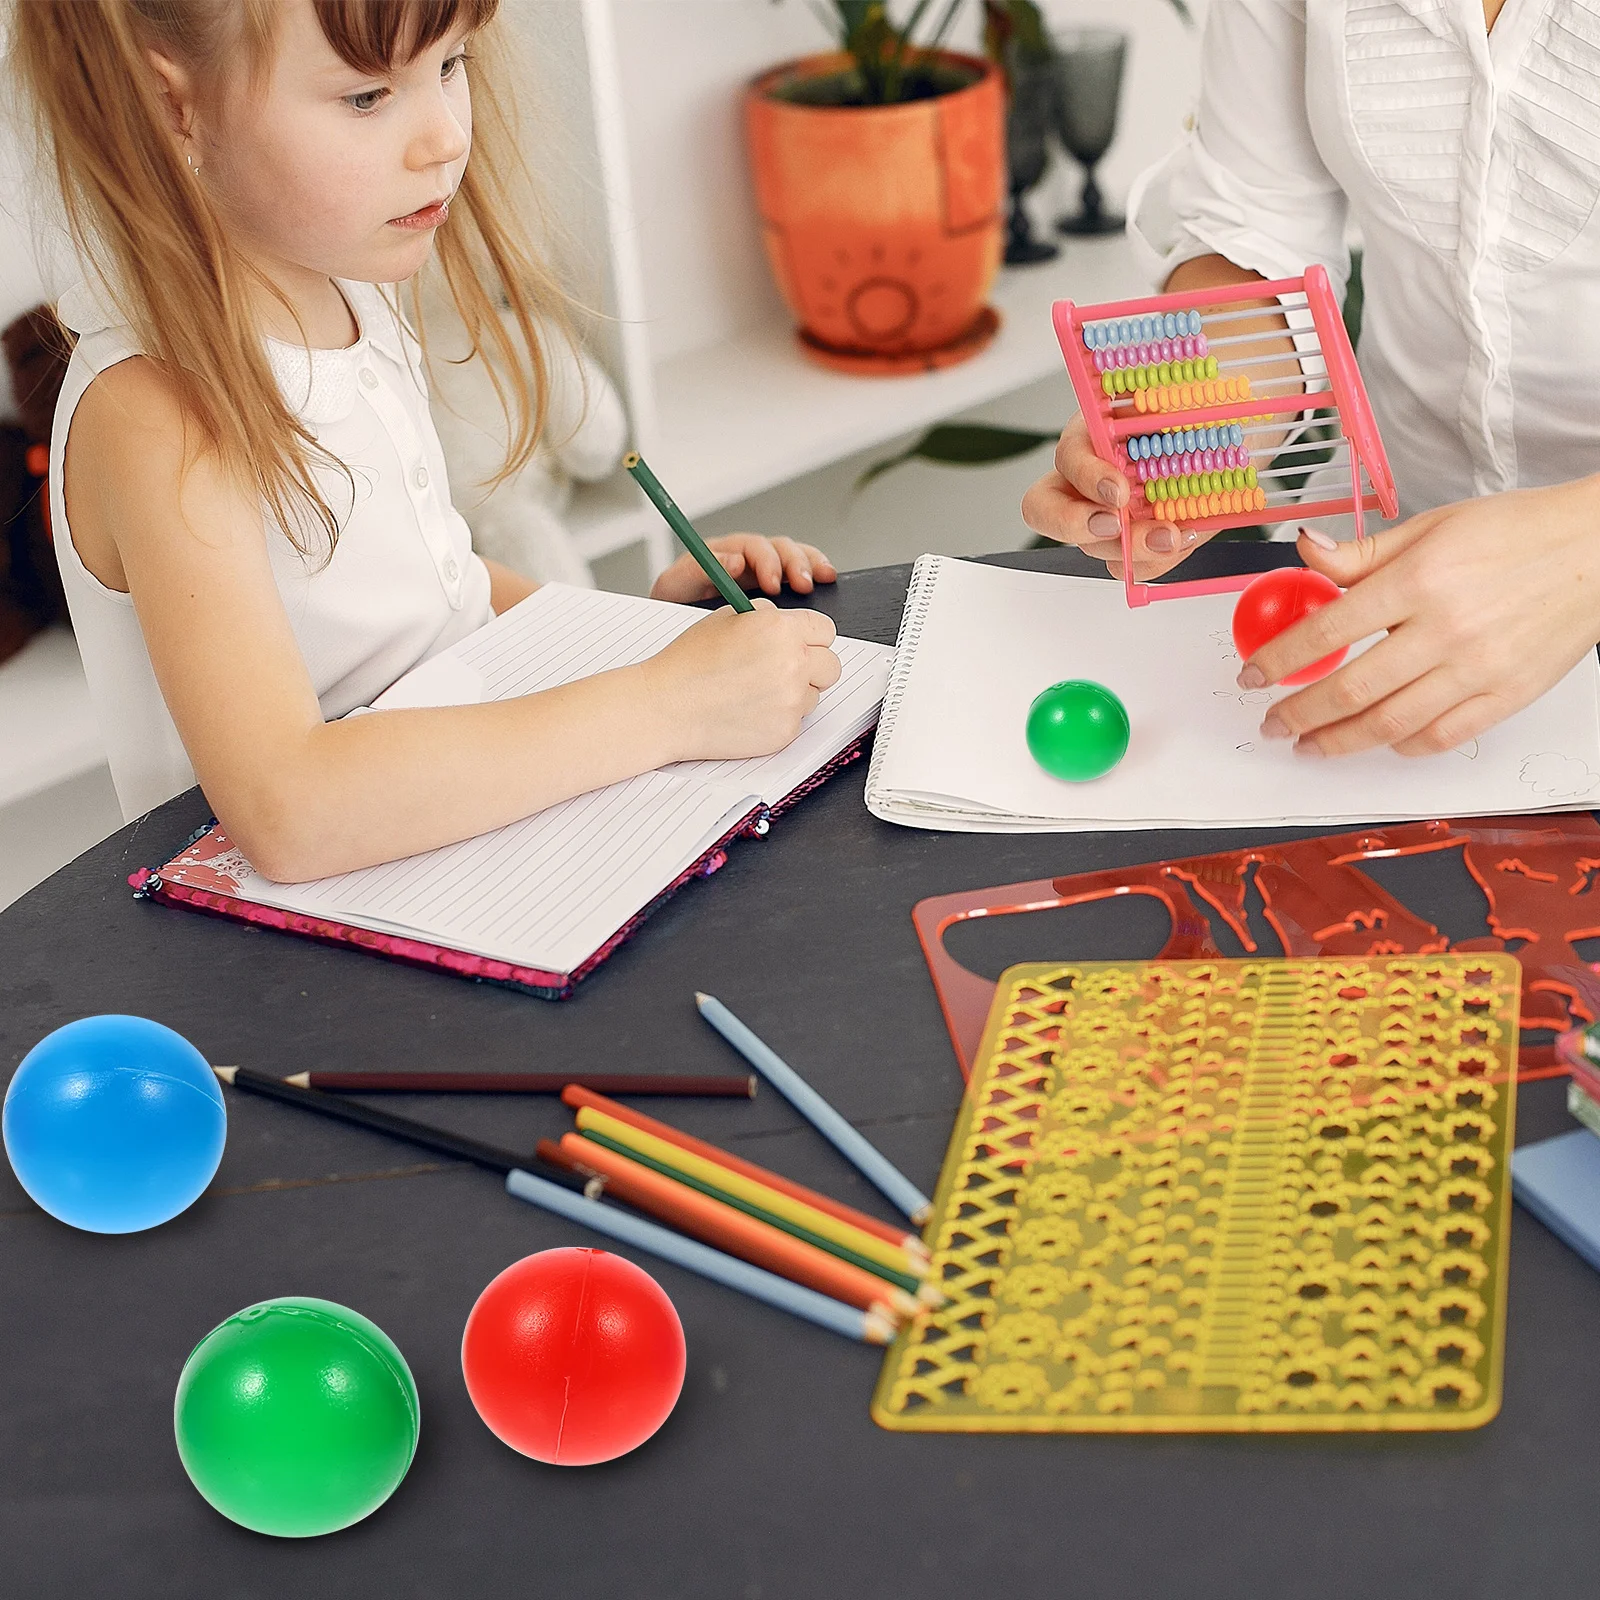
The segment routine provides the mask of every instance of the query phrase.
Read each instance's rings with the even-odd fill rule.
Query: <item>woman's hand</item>
[[[1027,526],[1044,536],[1079,547],[1085,553],[1107,563],[1112,577],[1123,577],[1117,509],[1128,503],[1131,491],[1126,477],[1115,465],[1096,457],[1081,413],[1066,426],[1057,445],[1054,470],[1037,481],[1025,494],[1021,510]],[[1175,567],[1199,545],[1201,535],[1166,522],[1138,520],[1134,524],[1134,580],[1148,582]]]
[[[1303,530],[1298,549],[1306,564],[1350,590],[1258,650],[1238,676],[1247,690],[1276,682],[1327,654],[1385,629],[1388,636],[1333,674],[1277,703],[1261,727],[1266,738],[1293,738],[1301,755],[1336,755],[1387,745],[1406,755],[1428,754],[1460,746],[1531,702],[1562,678],[1600,640],[1600,479],[1590,478],[1548,488],[1509,492],[1443,507],[1362,541],[1337,544],[1318,533]]]
[[[661,699],[663,726],[672,729],[673,759],[756,756],[778,751],[795,737],[802,718],[816,706],[821,692],[837,681],[843,669],[832,647],[836,628],[829,617],[810,610],[779,610],[763,598],[748,615],[722,607],[688,629],[641,668]]]
[[[758,588],[769,596],[779,593],[785,581],[798,594],[812,593],[816,583],[833,583],[838,575],[831,561],[817,548],[785,538],[770,539],[756,534],[738,534],[706,541],[731,576],[745,588]],[[650,592],[653,598],[690,603],[714,596],[717,592],[693,558],[686,553],[658,577]]]

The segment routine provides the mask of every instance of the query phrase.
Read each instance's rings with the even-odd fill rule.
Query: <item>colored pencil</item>
[[[915,1314],[923,1305],[907,1291],[723,1203],[679,1183],[620,1152],[570,1132],[557,1144],[542,1139],[537,1152],[541,1159],[582,1174],[604,1177],[610,1195],[715,1247],[866,1311],[878,1310],[897,1319]]]
[[[629,452],[623,463],[721,596],[737,612],[751,612],[754,608],[752,602],[728,573],[637,452]]]
[[[895,1269],[850,1251],[835,1241],[770,1212],[611,1138],[591,1126],[580,1134],[563,1136],[577,1141],[569,1147],[575,1154],[583,1147],[602,1148],[657,1174],[664,1180],[687,1189],[822,1252],[887,1284],[921,1297],[926,1305],[944,1304],[944,1294],[920,1275]]]
[[[506,1189],[514,1197],[583,1225],[599,1233],[657,1255],[668,1261],[850,1338],[878,1345],[889,1343],[895,1327],[884,1317],[847,1305],[639,1217],[574,1193],[568,1188],[519,1169],[507,1174]]]
[[[906,1250],[913,1261],[928,1261],[930,1253],[920,1237],[813,1190],[607,1098],[601,1094],[574,1084],[562,1092],[563,1102],[575,1109],[586,1105],[764,1185]]]
[[[304,1087],[332,1091],[361,1093],[386,1092],[507,1093],[559,1094],[568,1086],[576,1085],[605,1094],[755,1098],[758,1080],[755,1074],[671,1075],[571,1072],[564,1073],[534,1072],[338,1071],[312,1070],[288,1075],[284,1081]]]
[[[923,1223],[931,1213],[931,1201],[914,1186],[883,1155],[799,1075],[717,999],[698,991],[695,998],[700,1013],[735,1049],[894,1204],[915,1223]]]
[[[779,1192],[588,1107],[577,1111],[577,1125],[583,1132],[598,1131],[630,1154],[639,1154],[656,1164],[705,1186],[722,1198],[734,1198],[834,1242],[892,1273],[907,1274],[920,1280],[926,1270],[903,1250],[811,1208]]]
[[[357,1125],[502,1174],[530,1164],[527,1157],[453,1132],[374,1108],[238,1066],[221,1066],[212,1068],[218,1079],[232,1087],[297,1107],[331,1119]],[[573,1185],[570,1172],[559,1170],[549,1173],[550,1181],[585,1192],[582,1184]]]
[[[599,1202],[594,1196],[603,1189],[604,1179],[583,1177],[558,1166],[536,1173],[527,1158],[411,1119],[376,1110],[244,1068],[224,1066],[212,1069],[223,1083],[335,1119],[359,1125],[505,1174],[509,1194],[670,1261],[855,1340],[882,1345],[892,1340],[895,1329],[891,1320],[841,1303]]]

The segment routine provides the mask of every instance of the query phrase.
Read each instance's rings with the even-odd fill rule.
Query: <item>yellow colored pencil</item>
[[[795,1223],[820,1236],[833,1239],[857,1255],[919,1280],[927,1277],[927,1261],[915,1259],[903,1249],[801,1201],[585,1105],[577,1110],[576,1119],[579,1129],[592,1129],[621,1145],[649,1156],[652,1160]]]

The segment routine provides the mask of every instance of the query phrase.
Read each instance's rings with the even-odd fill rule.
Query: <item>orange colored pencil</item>
[[[927,1261],[931,1254],[919,1237],[760,1167],[578,1085],[569,1085],[562,1093],[562,1100],[571,1108],[589,1106],[743,1176],[772,1188],[903,1249],[919,1260]]]
[[[891,1314],[897,1321],[925,1308],[904,1290],[811,1245],[672,1180],[575,1133],[567,1133],[558,1144],[540,1140],[538,1154],[569,1168],[603,1176],[606,1192],[718,1248],[865,1311]]]

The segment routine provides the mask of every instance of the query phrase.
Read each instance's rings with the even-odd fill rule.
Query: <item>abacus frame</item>
[[[1096,454],[1129,469],[1127,440],[1150,431],[1209,426],[1270,416],[1303,417],[1332,408],[1349,451],[1351,494],[1294,504],[1292,513],[1299,518],[1351,514],[1358,538],[1364,536],[1363,513],[1370,510],[1392,518],[1399,512],[1394,480],[1327,270],[1313,263],[1302,277],[1158,295],[1081,307],[1069,300],[1055,302],[1052,321]],[[1304,387],[1298,394],[1265,396],[1152,413],[1119,408],[1104,392],[1085,343],[1084,327],[1103,321],[1189,311],[1218,311],[1249,302],[1303,295],[1317,340],[1315,350],[1304,345],[1310,330],[1288,328],[1303,366],[1305,357],[1320,357],[1326,368],[1327,388]],[[1255,575],[1147,584],[1133,579],[1133,518],[1131,502],[1118,511],[1125,594],[1130,609],[1161,600],[1240,592]],[[1186,519],[1184,526],[1206,532],[1258,523],[1263,513],[1254,509]]]

